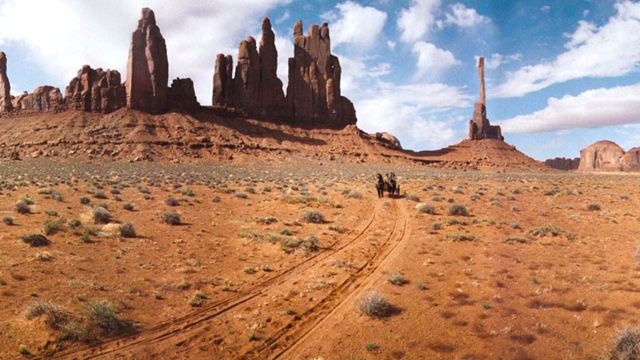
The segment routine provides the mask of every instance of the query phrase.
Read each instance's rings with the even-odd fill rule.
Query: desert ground
[[[220,165],[30,160],[0,163],[0,299],[0,359],[32,358],[203,359],[597,359],[608,356],[621,330],[636,324],[640,310],[640,268],[637,233],[640,223],[640,176],[562,172],[540,173],[486,173],[370,164]],[[374,188],[376,172],[396,172],[401,186],[401,197],[379,199]]]

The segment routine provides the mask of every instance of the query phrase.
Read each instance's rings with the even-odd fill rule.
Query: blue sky
[[[538,160],[557,156],[578,157],[580,149],[599,139],[611,139],[627,149],[640,144],[640,3],[631,0],[609,1],[605,0],[521,1],[489,0],[325,1],[268,0],[187,0],[179,2],[168,0],[0,0],[0,49],[8,54],[12,90],[17,93],[44,84],[64,87],[83,64],[120,70],[124,76],[129,39],[142,5],[152,7],[168,46],[171,77],[190,77],[194,79],[199,102],[210,105],[213,58],[220,52],[236,55],[238,43],[249,34],[258,37],[262,15],[270,15],[276,34],[279,53],[279,75],[286,85],[287,59],[292,53],[291,33],[294,21],[302,18],[306,29],[311,23],[329,22],[334,53],[340,57],[343,70],[342,92],[355,102],[360,127],[367,131],[388,131],[399,137],[405,147],[413,149],[433,149],[456,143],[464,138],[478,92],[476,57],[483,54],[487,59],[488,116],[493,123],[501,124],[507,141]]]

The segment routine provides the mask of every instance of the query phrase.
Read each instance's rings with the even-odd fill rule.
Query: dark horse
[[[379,173],[378,172],[377,177],[376,188],[379,199],[380,198],[384,197],[385,182],[384,181],[383,176]]]
[[[400,195],[400,187],[397,181],[396,176],[393,172],[389,174],[386,174],[385,189],[387,191],[388,191],[391,197],[399,197]]]

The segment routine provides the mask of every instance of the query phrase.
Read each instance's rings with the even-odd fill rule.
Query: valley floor
[[[42,160],[0,163],[0,285],[0,359],[48,356],[56,358],[281,359],[584,359],[605,356],[624,327],[636,325],[640,310],[640,258],[637,235],[640,225],[640,177],[628,175],[561,173],[479,173],[372,164],[341,164],[300,166],[164,165],[149,163],[76,163]],[[375,172],[398,174],[403,196],[378,199],[374,186]]]

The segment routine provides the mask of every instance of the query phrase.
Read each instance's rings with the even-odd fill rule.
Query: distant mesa
[[[262,35],[258,49],[254,37],[249,37],[240,43],[235,75],[232,75],[233,59],[231,55],[218,54],[216,58],[213,81],[213,106],[264,119],[279,120],[284,123],[317,127],[341,127],[356,123],[356,113],[352,102],[340,93],[341,70],[339,59],[331,53],[330,37],[328,24],[310,26],[308,35],[304,35],[302,21],[296,22],[293,32],[294,42],[294,57],[289,59],[289,80],[286,97],[282,90],[282,83],[277,76],[277,50],[275,46],[275,38],[269,18],[263,18]]]
[[[585,148],[580,151],[581,156],[579,170],[582,171],[640,171],[640,147],[633,148],[626,152],[617,143],[607,140],[601,140]]]
[[[553,159],[549,159],[545,160],[545,165],[551,168],[558,170],[570,171],[571,170],[578,170],[580,163],[580,158],[572,158],[557,157]]]
[[[47,85],[43,86],[39,86],[31,93],[24,92],[23,94],[19,95],[12,99],[12,103],[13,111],[27,111],[48,112],[59,111],[63,109],[63,96],[59,89],[52,86]]]
[[[479,57],[477,66],[480,82],[480,96],[478,101],[474,105],[474,112],[473,117],[470,121],[469,126],[469,139],[472,140],[493,139],[504,140],[502,135],[500,126],[492,126],[486,116],[486,98],[484,72],[484,57]]]

